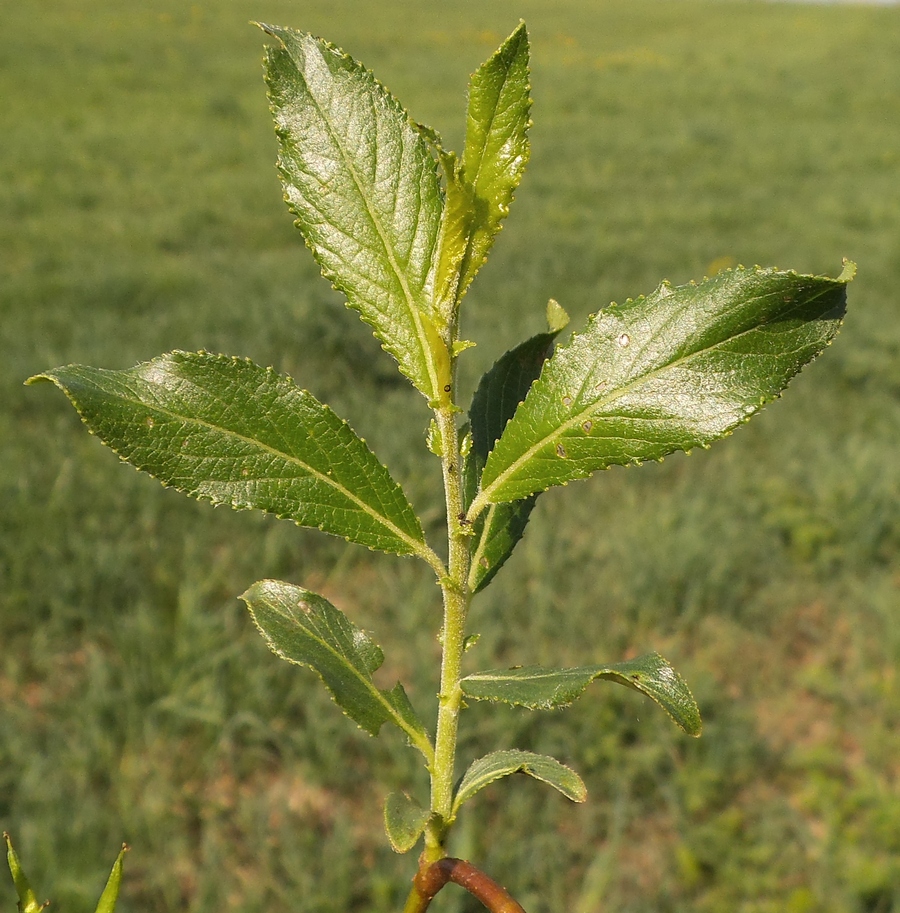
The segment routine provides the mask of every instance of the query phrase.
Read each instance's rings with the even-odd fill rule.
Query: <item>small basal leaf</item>
[[[587,796],[587,790],[580,776],[571,769],[552,757],[521,750],[501,750],[489,754],[473,762],[459,783],[454,800],[453,813],[455,817],[462,805],[481,789],[498,779],[516,773],[521,772],[550,785],[574,802],[584,802]]]
[[[484,262],[511,204],[514,192],[520,181],[530,154],[527,132],[530,121],[529,44],[526,28],[523,22],[490,58],[473,75],[470,81],[465,145],[462,160],[463,181],[471,189],[474,199],[475,217],[466,251],[459,268],[460,274],[457,296],[459,300]]]
[[[28,381],[51,380],[66,393],[91,431],[125,460],[168,485],[195,498],[240,509],[256,508],[382,551],[425,557],[428,553],[420,523],[402,491],[366,445],[334,412],[285,377],[244,360],[204,353],[174,352],[122,372],[75,365],[55,369]]]
[[[550,669],[538,666],[485,671],[465,677],[461,683],[464,694],[474,699],[500,702],[532,709],[551,709],[567,705],[580,696],[591,682],[597,679],[608,679],[635,689],[657,702],[685,732],[699,737],[702,727],[699,709],[686,683],[663,657],[654,652],[622,663],[562,669]]]
[[[429,812],[406,793],[390,793],[385,802],[384,811],[385,829],[392,848],[399,853],[406,853],[414,847],[424,830],[430,816]]]
[[[721,273],[701,283],[674,288],[664,284],[650,296],[607,308],[590,319],[586,329],[556,350],[488,458],[482,476],[482,489],[471,506],[470,520],[491,503],[514,501],[614,465],[628,465],[709,444],[725,435],[779,395],[793,376],[831,342],[844,316],[848,272],[837,280],[769,269],[738,269]]]
[[[472,437],[472,447],[464,465],[464,482],[468,507],[475,495],[488,454],[540,372],[544,361],[552,354],[555,337],[565,325],[561,320],[559,329],[536,335],[502,356],[482,378],[473,398],[469,413]],[[476,519],[471,544],[472,559],[469,584],[473,594],[486,587],[511,553],[523,534],[536,499],[535,495],[512,503],[492,504]]]
[[[4,832],[4,837],[7,847],[7,856],[8,864],[14,883],[18,899],[18,910],[22,913],[38,913],[47,905],[38,903],[35,893],[23,871],[9,834]]]
[[[401,370],[432,403],[447,398],[443,388],[449,383],[449,356],[431,317],[442,204],[437,168],[426,143],[400,104],[363,66],[332,45],[309,34],[276,26],[260,25],[283,46],[266,50],[265,73],[279,144],[278,166],[287,202],[306,241],[326,277],[346,295],[349,306],[357,310],[398,363]]]
[[[106,885],[98,903],[95,913],[114,913],[119,893],[122,878],[124,858],[129,848],[124,843],[114,863]]]
[[[322,596],[284,582],[265,579],[256,583],[242,595],[256,624],[270,648],[276,655],[292,663],[313,669],[322,679],[343,711],[362,728],[376,736],[384,722],[392,722],[406,733],[412,743],[429,758],[432,752],[427,734],[399,682],[391,691],[380,690],[373,682],[372,675],[383,663],[383,652],[372,639]]]

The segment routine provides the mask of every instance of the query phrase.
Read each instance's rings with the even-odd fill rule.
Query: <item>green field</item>
[[[597,685],[569,712],[545,715],[475,705],[463,718],[461,762],[507,745],[555,754],[583,773],[591,798],[580,807],[526,778],[494,784],[464,814],[454,848],[513,889],[529,913],[885,913],[900,905],[900,8],[663,0],[446,1],[288,0],[117,3],[112,0],[22,0],[5,8],[0,36],[0,780],[0,828],[12,832],[27,871],[62,913],[90,911],[122,839],[129,843],[122,913],[393,912],[401,907],[415,859],[393,855],[381,829],[381,799],[398,787],[426,793],[426,776],[394,733],[373,741],[339,713],[313,674],[278,662],[267,650],[235,596],[260,577],[279,577],[323,592],[385,646],[385,681],[403,677],[415,704],[431,719],[437,683],[439,596],[427,569],[272,520],[194,503],[126,467],[89,435],[58,391],[21,386],[25,377],[68,361],[122,368],[175,347],[246,355],[289,374],[351,420],[440,536],[439,464],[422,447],[429,410],[317,271],[282,202],[259,59],[264,39],[246,20],[263,19],[321,33],[366,63],[413,113],[461,146],[466,76],[524,17],[533,36],[533,157],[492,260],[465,301],[466,391],[501,353],[541,326],[547,297],[557,298],[578,323],[604,304],[744,262],[838,275],[843,256],[858,262],[845,327],[834,346],[755,421],[709,451],[636,470],[613,470],[541,497],[522,545],[473,610],[473,668],[511,663],[586,664],[659,649],[691,683],[707,723],[700,741],[681,735],[658,708],[626,689]],[[460,890],[449,887],[432,906],[436,913],[476,913]],[[0,878],[0,907],[13,909],[14,893]]]

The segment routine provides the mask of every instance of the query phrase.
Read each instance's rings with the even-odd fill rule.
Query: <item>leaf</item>
[[[470,82],[465,146],[462,161],[464,180],[472,189],[475,200],[476,221],[461,267],[457,300],[461,298],[483,263],[506,216],[530,155],[527,133],[530,123],[529,42],[525,24],[521,23],[495,53],[473,75]]]
[[[247,605],[254,621],[273,653],[289,662],[311,668],[320,676],[341,709],[363,729],[376,736],[384,722],[391,722],[398,726],[429,759],[432,754],[431,746],[423,725],[415,713],[400,683],[389,691],[379,690],[371,676],[383,664],[383,653],[376,643],[327,600],[320,595],[284,582],[264,579],[252,585],[241,597]]]
[[[574,802],[584,802],[587,796],[587,790],[580,776],[571,769],[552,757],[521,750],[501,750],[489,754],[473,762],[461,780],[454,800],[453,813],[454,817],[463,804],[481,789],[498,779],[519,772],[524,773],[550,785]]]
[[[439,236],[435,296],[435,315],[442,329],[450,329],[456,321],[460,291],[461,268],[466,255],[476,219],[475,189],[465,181],[462,163],[456,153],[444,149],[439,133],[431,128],[420,124],[420,131],[438,157],[445,179],[445,198]]]
[[[836,280],[768,269],[735,269],[703,282],[675,288],[662,284],[651,296],[611,306],[591,318],[585,330],[556,350],[488,458],[482,476],[482,490],[471,505],[470,520],[490,503],[513,501],[609,467],[659,459],[672,452],[707,445],[724,436],[780,394],[792,377],[827,346],[838,330],[845,308],[845,276]]]
[[[550,709],[567,705],[580,696],[591,682],[598,678],[612,680],[641,692],[658,703],[685,732],[693,736],[699,736],[702,728],[699,709],[686,683],[665,659],[656,652],[617,664],[588,666],[565,669],[548,669],[540,666],[516,667],[505,670],[489,670],[462,678],[461,686],[465,695],[475,699],[501,702],[530,709]]]
[[[468,506],[475,496],[488,454],[540,372],[544,361],[551,355],[556,337],[569,321],[565,312],[554,300],[548,307],[548,318],[552,331],[536,335],[503,355],[482,378],[474,395],[469,413],[473,444],[464,466],[464,481]],[[536,499],[534,495],[512,503],[491,505],[475,520],[471,542],[472,557],[469,586],[474,594],[486,587],[508,558],[523,534]]]
[[[384,817],[386,833],[393,849],[399,853],[406,853],[414,847],[425,828],[431,813],[405,793],[390,793],[385,802]]]
[[[114,913],[115,908],[119,893],[123,869],[124,857],[129,848],[124,843],[115,861],[106,885],[98,903],[95,913]]]
[[[444,388],[450,381],[448,353],[431,319],[436,254],[442,207],[440,187],[434,161],[425,142],[398,101],[362,65],[327,42],[301,31],[261,24],[262,29],[281,42],[282,47],[266,49],[265,73],[279,144],[278,166],[287,202],[324,276],[346,295],[349,306],[358,311],[399,364],[400,369],[431,403],[447,398]]]
[[[204,353],[173,352],[127,370],[113,371],[70,364],[30,379],[29,383],[49,379],[66,393],[91,431],[128,462],[189,496],[238,509],[256,508],[370,547],[399,554],[428,554],[421,525],[399,486],[347,424],[290,379],[246,361]]]
[[[23,871],[9,834],[5,831],[3,835],[7,846],[7,856],[8,864],[14,883],[18,898],[18,910],[22,913],[38,913],[47,905],[38,903],[35,893]]]

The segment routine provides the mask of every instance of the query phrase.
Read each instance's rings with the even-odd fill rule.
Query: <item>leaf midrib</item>
[[[360,198],[378,235],[391,268],[399,282],[404,296],[406,305],[414,324],[419,345],[422,353],[432,386],[431,396],[436,399],[439,395],[439,383],[436,369],[431,358],[431,349],[423,327],[420,314],[405,276],[396,260],[383,228],[362,188],[361,180],[338,137],[332,124],[311,88],[305,74],[298,68],[297,72],[307,90],[308,95],[319,114],[347,169],[350,173]],[[320,58],[324,66],[331,71],[320,52]],[[417,214],[417,222],[421,215]]]
[[[282,451],[257,439],[213,423],[204,419],[182,414],[171,409],[156,405],[151,406],[139,399],[119,395],[116,397],[133,406],[146,410],[154,411],[171,419],[196,424],[204,428],[229,435],[240,441],[254,445],[261,450],[302,468],[317,480],[325,483],[353,502],[365,513],[378,522],[412,548],[413,553],[422,555],[425,550],[431,551],[425,542],[412,537],[398,527],[384,515],[380,514],[333,478],[316,469],[297,457]],[[107,394],[105,390],[94,382],[93,387],[102,393]]]
[[[503,90],[508,80],[512,63],[506,68],[501,87],[496,96],[487,129],[484,132],[484,140],[481,145],[474,176],[470,183],[476,199],[480,196],[477,192],[478,183],[484,163],[488,140],[495,121],[498,115],[498,111]],[[476,236],[480,234],[491,236],[499,230],[499,220],[492,226],[476,226],[467,239],[465,251],[461,259],[459,272],[460,278],[468,271],[472,258]],[[463,161],[463,173],[465,176],[465,155]]]
[[[339,660],[342,665],[350,669],[353,674],[376,699],[388,714],[388,718],[394,721],[417,744],[421,746],[422,734],[412,728],[393,706],[382,691],[374,683],[370,675],[364,675],[355,664],[350,661],[348,657],[333,646],[313,629],[308,626],[301,624],[299,620],[292,615],[279,612],[282,617],[295,624],[308,634],[310,638]],[[279,649],[279,653],[286,659],[294,663],[310,667],[319,674],[318,670],[310,663],[300,661],[285,655],[283,650]],[[278,610],[269,603],[274,612]]]
[[[484,489],[474,499],[467,519],[471,522],[483,511],[485,504],[504,503],[491,501],[489,494],[500,486],[539,451],[572,428],[581,423],[585,415],[622,397],[635,388],[663,372],[689,362],[693,359],[713,351],[720,346],[767,327],[775,321],[770,319],[765,321],[704,348],[698,349],[688,354],[645,373],[592,402],[589,406],[579,411],[531,447],[513,462]],[[805,304],[811,303],[833,289],[827,288],[804,300]],[[761,294],[748,299],[748,303],[766,297]],[[567,349],[574,343],[574,339],[568,343]],[[595,359],[592,365],[592,369],[599,359]],[[791,312],[787,311],[780,314],[785,315]]]

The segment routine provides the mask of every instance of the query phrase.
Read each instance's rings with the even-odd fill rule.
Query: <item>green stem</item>
[[[447,830],[452,820],[453,788],[459,714],[462,701],[462,691],[460,685],[466,621],[471,596],[468,581],[470,559],[469,536],[460,519],[465,513],[459,435],[456,422],[456,410],[451,402],[434,410],[442,445],[442,467],[447,515],[449,550],[447,575],[440,580],[444,605],[441,676],[434,762],[432,766],[431,822],[426,832],[426,851],[434,861],[445,854],[444,845]]]

